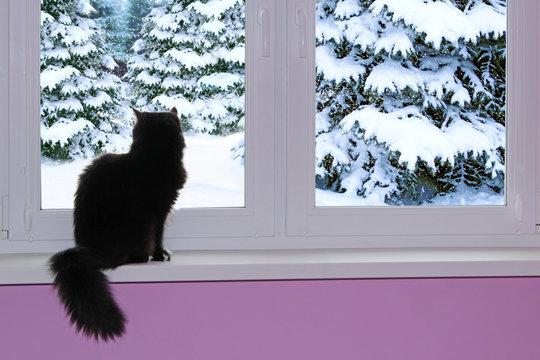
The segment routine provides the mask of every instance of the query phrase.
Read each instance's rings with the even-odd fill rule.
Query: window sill
[[[458,249],[439,248],[435,249],[343,249],[321,250],[203,251],[174,251],[171,262],[129,265],[107,272],[111,282],[161,282],[184,281],[276,280],[297,279],[370,278],[448,277],[540,276],[540,248],[462,248]],[[0,284],[50,284],[52,280],[46,265],[51,254],[1,254],[0,259]]]

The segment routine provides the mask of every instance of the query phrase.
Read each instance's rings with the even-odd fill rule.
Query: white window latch
[[[32,213],[31,206],[29,202],[26,202],[24,210],[24,218],[23,216],[25,230],[28,232],[30,232],[32,227]]]
[[[269,11],[267,7],[259,4],[258,15],[258,23],[261,27],[262,40],[261,38],[262,51],[261,53],[262,57],[270,57],[270,16]]]

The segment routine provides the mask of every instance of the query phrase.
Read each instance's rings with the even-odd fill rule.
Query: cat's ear
[[[172,114],[177,115],[178,113],[176,107],[173,107],[170,111]]]
[[[140,119],[142,117],[143,113],[139,111],[134,108],[132,108],[132,109],[135,114],[137,119]]]

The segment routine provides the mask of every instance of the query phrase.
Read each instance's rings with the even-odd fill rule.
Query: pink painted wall
[[[434,279],[299,281],[150,284],[116,284],[114,290],[119,302],[129,317],[128,334],[115,344],[105,344],[88,341],[73,332],[50,286],[0,286],[0,360],[51,359],[105,359],[262,360],[344,360],[348,359],[405,360],[409,359],[420,360],[468,359],[481,360],[540,360],[540,278],[516,278],[511,279]]]

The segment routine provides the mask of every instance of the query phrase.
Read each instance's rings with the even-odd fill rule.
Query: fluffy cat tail
[[[54,275],[54,285],[57,289],[60,298],[72,323],[76,326],[77,330],[90,337],[107,341],[124,334],[126,318],[112,296],[108,283],[108,278],[100,271],[106,266],[101,258],[84,247],[75,247],[55,254],[49,261],[49,269]]]

